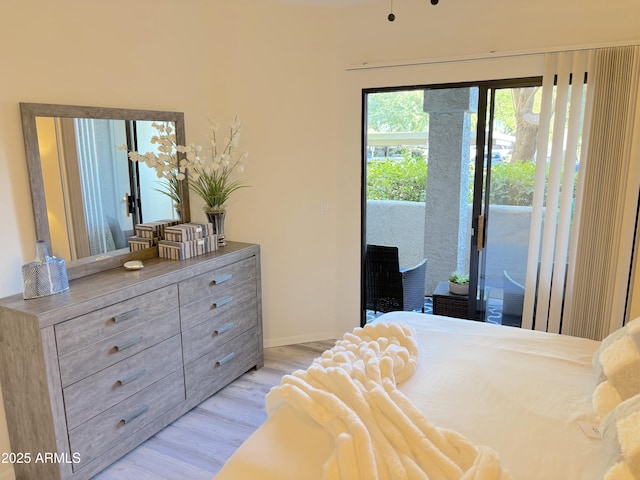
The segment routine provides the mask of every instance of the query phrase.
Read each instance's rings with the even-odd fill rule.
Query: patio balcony
[[[420,202],[369,200],[367,206],[366,242],[371,244],[390,245],[399,247],[400,268],[407,268],[427,257],[427,266],[425,296],[430,297],[440,281],[446,281],[449,275],[461,264],[469,265],[469,243],[462,254],[465,258],[460,258],[456,248],[449,251],[434,251],[429,248],[431,239],[438,235],[437,231],[425,232],[425,203]],[[500,310],[503,291],[503,271],[507,272],[516,281],[524,283],[528,251],[528,240],[531,211],[531,207],[494,205],[490,208],[490,214],[487,230],[485,285],[490,288],[489,305],[495,310]],[[469,205],[467,218],[471,220],[471,205]],[[471,225],[466,225],[468,232]]]

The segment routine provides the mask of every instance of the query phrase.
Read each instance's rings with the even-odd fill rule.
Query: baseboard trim
[[[342,338],[345,332],[342,332],[333,334],[324,332],[326,333],[319,334],[321,333],[285,337],[264,339],[264,348],[276,347],[286,345],[291,345],[310,342],[323,341]]]

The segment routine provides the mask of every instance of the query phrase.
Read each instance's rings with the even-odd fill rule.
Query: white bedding
[[[604,470],[604,455],[600,440],[586,437],[577,421],[598,422],[591,404],[591,394],[596,387],[591,358],[600,343],[590,340],[436,316],[399,312],[383,315],[379,321],[404,321],[416,328],[420,350],[419,366],[414,375],[399,387],[436,426],[457,431],[476,445],[486,445],[498,452],[503,466],[518,480],[581,480],[602,479]],[[269,418],[235,453],[216,476],[217,480],[321,479],[322,466],[333,452],[331,437],[310,418],[298,415],[290,406],[284,405],[273,413]]]

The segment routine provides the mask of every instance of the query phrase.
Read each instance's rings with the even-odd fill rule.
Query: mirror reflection
[[[54,255],[69,261],[95,256],[106,256],[129,252],[127,239],[134,234],[134,224],[169,219],[180,219],[171,199],[162,192],[163,183],[154,170],[141,163],[128,160],[127,152],[133,150],[143,153],[156,150],[157,146],[150,141],[157,132],[152,123],[161,122],[171,126],[184,142],[184,128],[182,114],[178,113],[47,105],[35,104],[21,104],[26,147],[30,173],[38,239],[45,239]],[[180,195],[187,193],[185,187]]]

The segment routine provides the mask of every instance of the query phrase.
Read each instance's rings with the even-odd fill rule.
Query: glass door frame
[[[495,92],[500,89],[509,89],[542,86],[542,77],[532,77],[478,83],[478,117],[476,127],[476,150],[475,169],[472,211],[472,225],[470,242],[469,287],[469,292],[476,292],[476,295],[469,295],[467,317],[484,321],[486,316],[485,290],[486,254],[487,235],[490,216],[490,199],[492,158],[495,111]]]
[[[366,324],[366,308],[365,267],[367,203],[367,128],[368,124],[367,95],[375,93],[381,93],[405,90],[428,89],[479,88],[476,131],[476,152],[471,232],[470,239],[469,292],[478,292],[480,287],[484,293],[484,275],[486,260],[478,249],[479,231],[479,217],[484,214],[484,225],[488,225],[491,170],[491,151],[493,140],[493,127],[495,91],[499,89],[542,86],[542,77],[520,77],[508,79],[426,85],[397,86],[363,89],[361,93],[361,236],[361,325]],[[468,318],[484,319],[484,311],[478,312],[477,295],[470,294],[468,304]],[[482,228],[482,250],[486,245],[486,229]],[[489,120],[490,130],[486,132],[488,104],[490,116]],[[487,168],[485,172],[485,145],[487,153]],[[486,102],[489,94],[490,101]]]
[[[469,284],[469,293],[467,307],[467,318],[474,318],[478,320],[484,320],[486,312],[483,305],[478,306],[478,295],[483,299],[485,290],[484,273],[486,269],[486,256],[481,254],[484,249],[487,237],[485,227],[488,223],[491,167],[491,154],[493,139],[493,126],[495,103],[495,89],[484,85],[479,86],[476,131],[476,150],[470,243]],[[487,122],[487,111],[489,116],[489,121]],[[489,101],[486,96],[490,96]],[[490,126],[487,130],[487,124]]]

